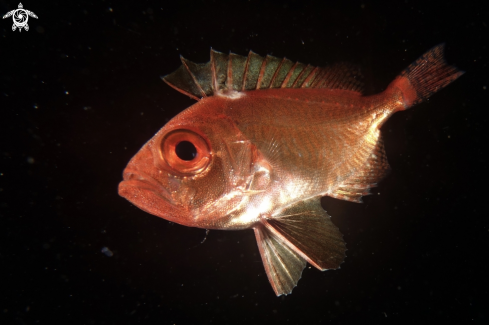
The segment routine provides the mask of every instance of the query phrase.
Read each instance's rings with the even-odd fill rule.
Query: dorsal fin
[[[358,68],[353,65],[342,63],[323,68],[316,67],[271,56],[262,57],[255,53],[250,51],[247,57],[242,56],[232,53],[228,55],[211,49],[211,60],[203,64],[197,64],[182,58],[182,66],[172,73],[161,78],[170,86],[194,99],[199,100],[204,97],[211,96],[217,92],[228,91],[240,91],[279,88],[321,88],[349,90],[359,92],[363,91],[363,78]]]

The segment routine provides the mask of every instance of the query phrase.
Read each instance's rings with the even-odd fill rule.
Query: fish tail
[[[445,43],[436,46],[427,52],[404,70],[391,84],[388,88],[398,88],[402,93],[404,109],[407,109],[427,99],[436,92],[445,87],[462,75],[465,72],[447,64],[444,58],[444,51]]]

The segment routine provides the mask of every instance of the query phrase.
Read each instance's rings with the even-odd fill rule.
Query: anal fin
[[[386,156],[382,138],[379,136],[376,144],[373,148],[366,162],[359,171],[345,181],[332,193],[327,195],[335,198],[358,203],[362,203],[362,196],[370,195],[370,189],[377,186],[377,183],[389,173],[390,167]]]
[[[277,295],[289,294],[298,282],[306,261],[320,270],[335,269],[343,262],[346,249],[343,237],[336,226],[332,223],[329,216],[321,207],[319,196],[305,201],[299,202],[294,205],[281,210],[270,217],[262,219],[260,224],[255,229],[255,233],[262,258],[269,281]]]

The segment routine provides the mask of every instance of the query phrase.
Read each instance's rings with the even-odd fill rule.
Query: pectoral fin
[[[337,269],[344,259],[346,248],[341,234],[336,226],[331,222],[330,218],[320,205],[320,198],[316,197],[296,204],[279,211],[269,218],[263,218],[260,224],[255,229],[255,233],[267,274],[269,280],[277,295],[289,294],[300,278],[301,272],[305,265],[305,260],[320,270]]]

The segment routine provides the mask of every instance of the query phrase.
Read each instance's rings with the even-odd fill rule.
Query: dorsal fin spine
[[[252,53],[251,49],[247,57],[245,65],[243,78],[241,91],[244,91],[245,89],[246,80],[248,72],[249,65],[249,61],[252,54]]]
[[[327,83],[331,76],[331,73],[327,71],[324,75],[321,82],[318,86],[318,88],[323,88],[326,83]]]
[[[163,81],[172,88],[183,94],[188,96],[198,101],[201,100],[201,99],[194,95],[182,89],[175,86],[169,82],[164,78],[162,78]]]
[[[216,71],[215,57],[214,52],[215,52],[212,48],[211,50],[211,66],[212,80],[212,84],[213,92],[214,94],[218,92],[219,88],[218,89],[218,84],[217,80]]]
[[[291,68],[285,78],[281,85],[281,88],[285,88],[293,74],[297,66],[298,62],[296,62]]]
[[[280,70],[282,66],[287,59],[284,57],[278,66],[270,82],[270,84],[269,88],[272,88],[272,84],[273,85],[276,78],[277,77]]]
[[[330,74],[329,81],[328,80],[329,84],[330,85],[332,86],[338,83],[338,79],[339,79],[338,75],[336,71],[334,71],[334,72]]]
[[[188,66],[186,62],[186,59],[182,56],[180,56],[181,61],[184,66],[191,77],[195,84],[199,90],[202,98],[207,96],[206,94],[199,83],[196,79],[195,75],[192,73]],[[199,98],[198,100],[200,100]]]
[[[309,63],[300,73],[297,77],[293,84],[291,88],[298,88],[302,85],[298,85],[298,81],[300,80],[302,76],[305,72],[310,66]]]
[[[260,88],[265,70],[267,64],[268,54],[263,61],[261,66],[257,82],[256,86],[256,90],[260,89]]]
[[[319,69],[318,67],[315,67],[304,81],[300,87],[303,88],[304,88],[308,87],[309,83],[313,81],[316,76]]]
[[[320,83],[321,85],[324,80],[325,74],[326,76],[326,72],[324,69],[320,69],[316,77],[312,83],[311,82],[310,88],[319,88],[318,86]]]
[[[232,64],[232,55],[231,51],[228,57],[228,65],[227,74],[226,87],[228,90],[232,90],[233,88]]]

